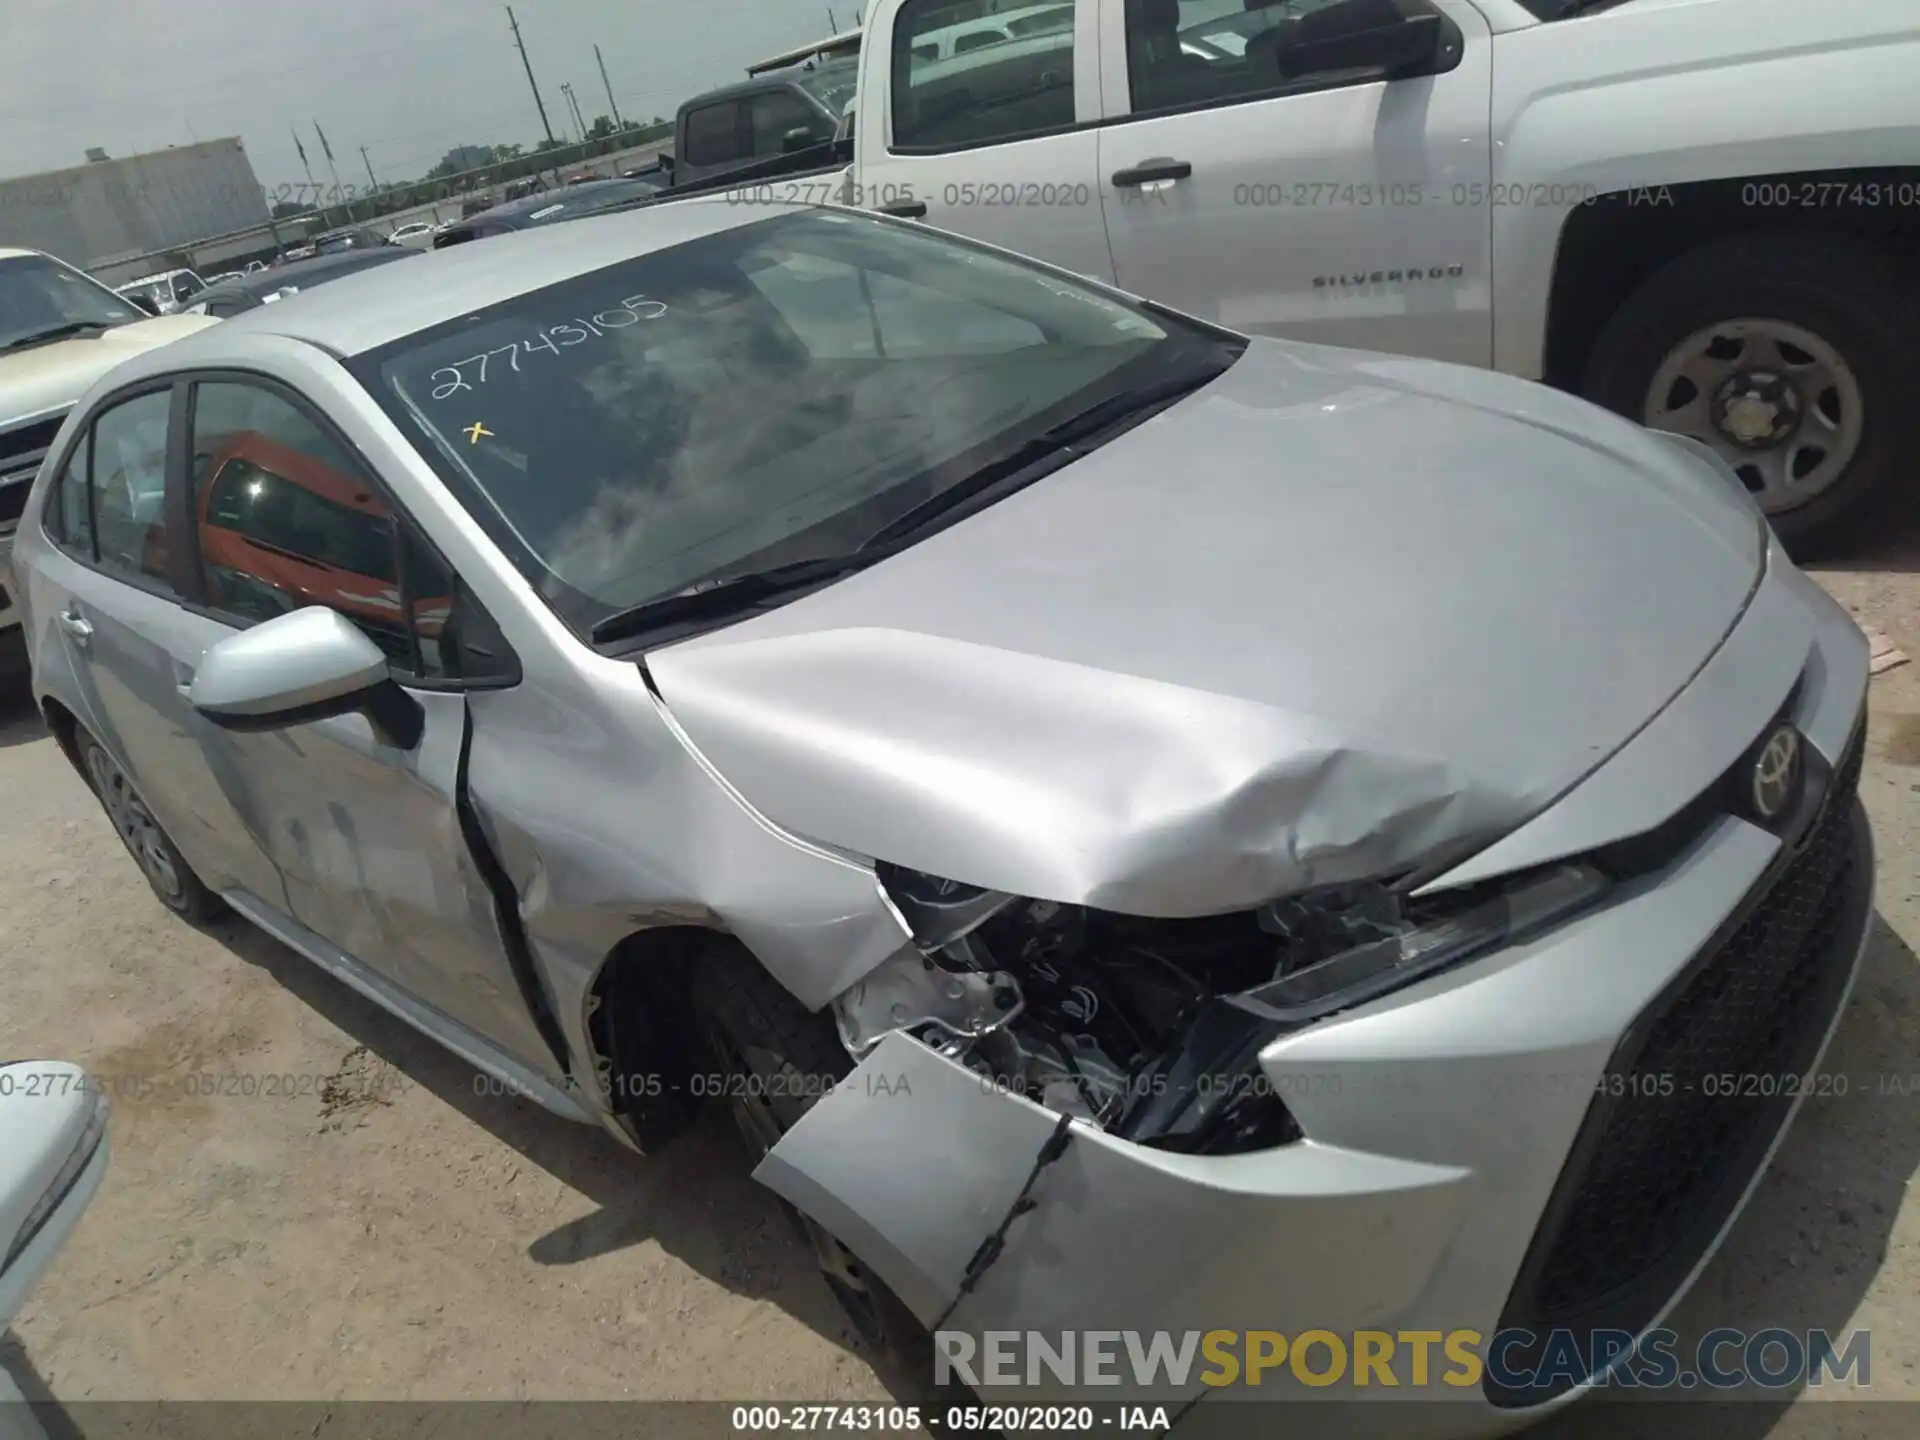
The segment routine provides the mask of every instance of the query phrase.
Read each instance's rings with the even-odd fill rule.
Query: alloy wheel
[[[744,1053],[723,1026],[709,1018],[705,1025],[709,1046],[731,1089],[727,1100],[735,1123],[756,1164],[777,1144],[786,1130],[771,1103],[764,1080],[782,1069],[781,1058],[769,1052]],[[876,1352],[884,1349],[885,1332],[880,1313],[860,1262],[837,1237],[802,1212],[783,1204],[802,1232],[823,1275],[864,1342]]]
[[[96,791],[116,831],[157,890],[172,905],[184,903],[185,886],[174,860],[171,844],[124,772],[96,742],[86,745],[86,763]]]

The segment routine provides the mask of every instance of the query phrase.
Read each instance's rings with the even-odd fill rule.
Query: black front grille
[[[0,526],[11,527],[21,518],[32,482],[47,451],[51,446],[65,418],[65,413],[0,432]]]
[[[1511,1407],[1538,1404],[1592,1374],[1594,1330],[1637,1334],[1653,1320],[1724,1226],[1784,1120],[1843,994],[1871,892],[1852,814],[1865,742],[1861,734],[1814,794],[1821,808],[1798,851],[1780,861],[1716,939],[1641,1017],[1612,1058],[1509,1299],[1500,1328],[1532,1332],[1529,1344],[1512,1343],[1499,1377],[1489,1372],[1484,1387],[1494,1404]],[[1556,1363],[1551,1382],[1521,1384],[1556,1329],[1570,1331],[1583,1359],[1578,1379]]]

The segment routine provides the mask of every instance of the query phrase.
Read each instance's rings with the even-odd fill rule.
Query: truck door
[[[877,6],[864,36],[856,140],[856,204],[924,219],[930,224],[1040,258],[1099,281],[1114,278],[1096,172],[1099,138],[1091,127],[1101,113],[1098,54],[1099,0],[1002,11],[1007,29],[968,36],[963,47],[947,32],[957,27],[953,0],[903,0],[893,7]]]
[[[1489,114],[1492,36],[1467,0],[1243,0],[1103,0],[1102,71],[1108,114],[1099,130],[1098,174],[1119,286],[1244,332],[1483,364],[1491,363],[1491,219]]]

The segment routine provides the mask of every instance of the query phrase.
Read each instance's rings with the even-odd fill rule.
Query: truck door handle
[[[59,625],[78,646],[85,647],[93,634],[93,625],[71,608],[59,614],[57,618]]]
[[[1111,182],[1115,187],[1130,188],[1154,182],[1175,181],[1188,178],[1192,173],[1192,165],[1188,162],[1162,158],[1152,158],[1132,167],[1119,170],[1110,175]]]
[[[922,218],[928,213],[928,206],[924,200],[908,200],[889,203],[876,207],[876,213],[884,215],[906,218]]]

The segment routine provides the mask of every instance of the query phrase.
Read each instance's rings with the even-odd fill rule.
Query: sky
[[[318,182],[332,184],[313,129],[316,119],[331,145],[342,185],[366,185],[361,145],[381,183],[417,178],[457,144],[533,143],[545,135],[501,4],[485,0],[0,0],[0,179],[81,164],[92,145],[115,157],[237,134],[267,189],[307,179],[289,130],[296,126]],[[671,116],[680,99],[743,76],[746,64],[829,33],[829,14],[841,30],[853,23],[863,0],[516,0],[513,7],[556,137],[573,125],[560,85],[570,83],[589,124],[609,106],[592,47],[599,43],[622,119]]]

